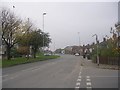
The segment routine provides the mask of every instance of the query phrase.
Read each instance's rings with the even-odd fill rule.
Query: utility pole
[[[96,34],[95,33],[92,37],[96,36],[96,40],[97,48],[97,64],[99,67],[99,60],[98,49],[98,35]]]

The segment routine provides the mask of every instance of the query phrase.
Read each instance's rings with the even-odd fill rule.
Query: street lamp
[[[15,6],[12,7],[15,8]]]
[[[92,37],[96,36],[96,40],[97,48],[97,64],[99,67],[99,60],[98,49],[98,35],[96,34],[95,33]]]
[[[13,15],[14,13],[15,5],[14,7],[14,5],[12,6],[13,10]]]
[[[47,13],[43,13],[43,33],[44,31],[44,17],[46,14]],[[44,32],[43,34],[43,50],[44,48]]]

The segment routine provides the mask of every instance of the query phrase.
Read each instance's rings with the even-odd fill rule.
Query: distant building
[[[79,53],[81,56],[83,52],[83,47],[81,46],[72,46],[72,54]]]
[[[64,54],[64,52],[65,54],[64,49],[63,49],[59,48],[61,49],[57,49],[56,48],[55,53],[60,54]]]
[[[72,54],[72,46],[68,46],[64,48],[65,55],[66,54]]]

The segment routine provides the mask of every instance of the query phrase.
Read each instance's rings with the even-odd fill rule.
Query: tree
[[[31,37],[32,35],[31,39],[30,44],[32,47],[33,57],[36,58],[36,54],[38,49],[40,48],[38,47],[43,47],[43,34],[44,36],[44,46],[47,46],[48,48],[50,41],[51,43],[51,39],[49,38],[49,34],[47,33],[42,32],[40,29],[38,30],[34,30],[36,31],[31,32]]]
[[[49,47],[49,43],[51,43],[51,41],[49,33],[44,33],[44,45],[45,47]]]
[[[49,38],[49,34],[47,33],[42,32],[39,28],[38,30],[33,28],[32,30],[25,34],[24,33],[24,38],[23,36],[19,36],[18,41],[19,39],[19,46],[24,47],[28,47],[28,51],[27,49],[28,53],[29,56],[30,52],[29,50],[31,49],[29,48],[31,45],[32,49],[31,47],[32,51],[32,54],[34,58],[36,58],[36,54],[39,48],[42,47],[43,47],[43,34],[44,36],[44,46],[47,46],[48,48],[50,41],[51,43],[51,39]]]
[[[7,58],[8,60],[11,59],[10,52],[11,52],[11,48],[17,43],[16,36],[20,28],[21,23],[22,21],[16,17],[13,13],[6,9],[2,9],[2,12],[0,16],[2,17],[0,18],[1,20],[0,19],[2,26],[2,39],[4,42],[6,46],[7,54]]]
[[[30,48],[30,44],[31,38],[32,37],[31,32],[33,31],[33,27],[31,26],[33,26],[32,21],[31,23],[28,17],[28,21],[27,21],[23,23],[22,23],[21,27],[22,31],[22,33],[17,36],[17,39],[19,47],[22,48],[23,46],[24,50],[28,51],[25,53],[23,54],[27,54],[27,58],[29,59],[30,50],[29,52]],[[25,47],[26,47],[26,48],[25,49]]]
[[[38,31],[35,31],[31,32],[31,37],[32,35],[30,42],[31,47],[32,45],[32,53],[34,58],[36,58],[36,53],[39,47],[42,47],[43,42],[42,44],[43,40],[43,38],[41,32],[41,30]]]
[[[22,55],[26,55],[28,52],[28,47],[24,46],[22,46],[18,48],[17,51],[19,53]]]

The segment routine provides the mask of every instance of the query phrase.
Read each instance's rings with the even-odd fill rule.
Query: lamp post
[[[15,8],[15,6],[12,7]]]
[[[13,10],[13,15],[14,13],[15,5],[14,7],[14,5],[12,6]]]
[[[117,46],[119,50],[120,46],[120,23],[119,21],[116,25],[115,23],[115,26],[118,37],[117,40],[118,38],[117,42],[118,40]]]
[[[79,43],[78,47],[79,51],[78,50],[79,56],[81,54],[80,47],[80,32],[78,32],[78,38],[79,42],[78,45]]]
[[[95,33],[92,37],[96,36],[96,40],[97,48],[97,64],[99,67],[99,60],[98,49],[98,35],[96,34]]]
[[[78,38],[79,42],[79,47],[80,45],[80,32],[78,32],[78,34],[79,40]]]
[[[44,31],[44,17],[46,14],[47,13],[43,13],[43,33]],[[43,51],[44,49],[44,32],[43,34]]]

